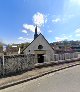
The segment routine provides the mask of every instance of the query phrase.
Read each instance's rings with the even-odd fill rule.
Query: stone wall
[[[54,61],[65,60],[69,59],[78,58],[78,53],[74,52],[76,53],[69,53],[59,54],[55,54],[54,57]]]
[[[0,75],[7,75],[19,73],[19,72],[27,70],[34,68],[34,55],[13,55],[9,56],[4,56],[4,65],[2,61],[3,61],[2,57],[1,56],[0,63]]]
[[[4,75],[6,76],[7,75],[12,75],[23,72],[24,71],[31,70],[29,69],[35,68],[35,62],[36,64],[35,59],[35,55],[27,54],[29,55],[12,55],[1,57],[0,58],[0,77]],[[54,62],[58,61],[59,63],[60,59],[62,63],[63,62],[68,59],[78,58],[78,54],[76,53],[65,53],[63,54],[55,54],[51,57],[55,57],[54,58]],[[4,64],[3,61],[3,57],[4,59]],[[52,59],[49,61],[53,61]]]

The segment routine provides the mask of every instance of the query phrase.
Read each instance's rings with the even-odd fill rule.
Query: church
[[[27,48],[24,49],[23,52],[25,55],[30,54],[34,54],[35,58],[35,63],[42,63],[47,62],[54,61],[54,51],[47,40],[45,38],[40,32],[39,36],[37,33],[37,27],[36,25],[35,30],[34,39]]]

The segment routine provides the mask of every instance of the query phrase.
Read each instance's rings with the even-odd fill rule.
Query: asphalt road
[[[33,80],[28,82],[16,85],[2,90],[0,90],[0,92],[80,92],[80,66],[74,66],[76,67],[72,67],[64,70],[58,71],[58,72],[43,76],[43,77],[36,79]]]

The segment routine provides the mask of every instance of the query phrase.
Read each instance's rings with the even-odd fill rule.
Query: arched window
[[[40,45],[38,47],[39,50],[43,49],[43,47],[44,46]]]

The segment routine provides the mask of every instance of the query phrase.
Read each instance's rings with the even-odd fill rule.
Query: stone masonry
[[[9,56],[4,56],[4,66],[2,62],[2,56],[0,59],[0,75],[4,75],[2,74],[6,75],[18,73],[22,71],[27,70],[34,68],[34,56],[32,55],[13,55]]]
[[[26,54],[28,55],[14,55],[4,56],[4,64],[3,61],[3,57],[0,57],[0,77],[4,75],[6,76],[7,75],[13,75],[21,72],[30,70],[31,69],[35,68],[35,64],[38,62],[35,62],[35,55],[31,54]],[[54,62],[58,61],[59,63],[59,60],[62,60],[63,62],[68,59],[78,58],[78,54],[76,53],[66,53],[62,54],[53,54],[55,55],[51,57],[54,57],[54,61],[52,60],[50,60],[50,62],[53,61]]]

